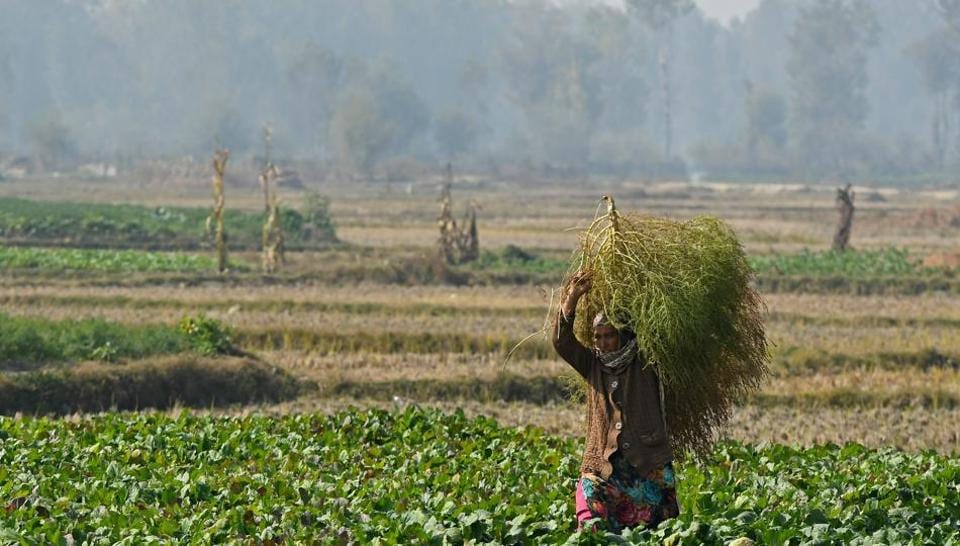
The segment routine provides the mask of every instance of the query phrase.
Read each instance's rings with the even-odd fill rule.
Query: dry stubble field
[[[471,286],[388,284],[342,279],[333,284],[302,278],[200,280],[61,273],[38,275],[20,271],[4,273],[0,286],[0,310],[8,315],[66,319],[97,317],[126,324],[172,324],[185,315],[206,314],[234,328],[238,345],[316,386],[291,402],[215,410],[243,413],[268,412],[334,411],[348,406],[387,407],[417,403],[491,415],[506,424],[533,424],[564,435],[578,435],[583,427],[581,406],[568,400],[563,389],[567,368],[552,355],[542,336],[527,344],[507,363],[503,352],[544,325],[554,283]],[[960,452],[960,296],[928,291],[916,296],[787,293],[765,294],[774,373],[761,391],[738,408],[726,434],[735,439],[803,444],[856,441],[871,445]],[[479,226],[482,248],[495,251],[512,244],[547,258],[564,259],[576,243],[576,230],[591,221],[601,192],[617,195],[620,208],[678,217],[715,213],[733,224],[750,253],[793,252],[828,248],[835,217],[832,188],[772,187],[675,184],[601,184],[595,189],[490,184],[455,187],[456,206],[473,197],[482,207]],[[409,259],[430,251],[435,239],[435,184],[330,187],[333,217],[345,246],[332,250],[291,255],[290,275],[348,264],[359,268]],[[922,225],[923,210],[956,200],[957,195],[862,189],[852,242],[859,248],[903,247],[915,255],[952,250],[960,230]],[[136,188],[111,190],[99,184],[54,194],[52,182],[25,187],[9,186],[2,191],[35,199],[96,197],[101,201],[206,205],[203,191],[178,195],[147,194]],[[256,209],[257,191],[244,189],[228,195],[228,206]],[[296,205],[299,196],[289,192],[283,200]]]

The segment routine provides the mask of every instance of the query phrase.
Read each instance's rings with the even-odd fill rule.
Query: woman
[[[591,275],[581,272],[572,278],[555,326],[554,343],[556,351],[588,382],[586,443],[576,493],[576,511],[579,525],[590,519],[599,518],[611,532],[619,532],[628,527],[640,526],[655,527],[663,520],[678,516],[671,448],[662,407],[662,395],[656,373],[652,367],[647,366],[637,347],[635,336],[627,330],[617,331],[601,313],[593,319],[594,350],[585,347],[574,337],[573,326],[578,300],[591,289]]]

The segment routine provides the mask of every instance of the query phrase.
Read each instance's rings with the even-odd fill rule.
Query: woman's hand
[[[570,292],[569,297],[578,299],[592,288],[592,273],[590,272],[581,270],[572,277],[569,284],[570,288]]]
[[[592,285],[592,273],[581,270],[572,277],[567,284],[568,294],[562,304],[561,310],[565,318],[569,318],[573,316],[579,299],[591,289]]]

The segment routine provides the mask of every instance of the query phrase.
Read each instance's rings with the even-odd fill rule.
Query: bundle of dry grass
[[[752,273],[742,248],[730,227],[718,219],[704,216],[684,222],[641,215],[620,215],[611,198],[604,198],[608,203],[608,214],[598,217],[584,233],[567,277],[583,269],[593,273],[593,287],[581,302],[576,325],[577,335],[586,346],[592,341],[592,317],[602,310],[617,328],[627,328],[636,333],[638,345],[651,365],[656,367],[663,385],[667,423],[677,455],[691,453],[700,458],[710,450],[718,429],[728,420],[732,406],[757,387],[768,372],[769,351],[762,322],[763,303],[751,284]]]

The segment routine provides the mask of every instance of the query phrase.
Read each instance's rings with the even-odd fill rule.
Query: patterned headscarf
[[[599,350],[595,349],[597,355],[600,360],[608,370],[614,373],[618,373],[624,370],[636,357],[638,353],[638,349],[635,336],[631,336],[628,331],[624,331],[617,329],[620,340],[620,347],[616,350],[602,354]],[[596,328],[600,326],[612,326],[604,313],[600,312],[595,317],[593,321],[593,327]]]

